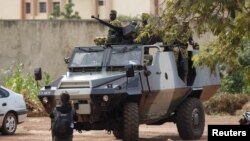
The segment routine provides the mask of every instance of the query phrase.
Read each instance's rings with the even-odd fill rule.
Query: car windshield
[[[124,48],[126,49],[113,49],[111,55],[110,61],[108,66],[120,66],[135,65],[135,66],[137,65],[141,65],[142,60],[141,51],[141,50],[132,49],[128,49]]]
[[[76,52],[73,57],[70,65],[68,66],[73,67],[94,67],[98,66],[96,67],[102,66],[103,56],[103,51],[98,51],[100,52]]]

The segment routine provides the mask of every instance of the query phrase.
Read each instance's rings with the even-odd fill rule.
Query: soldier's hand
[[[193,46],[193,49],[199,50],[199,44],[197,43],[195,43],[191,46]]]

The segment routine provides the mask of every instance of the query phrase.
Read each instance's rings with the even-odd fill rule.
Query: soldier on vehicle
[[[136,39],[139,35],[143,33],[145,29],[148,24],[148,22],[150,15],[147,13],[142,13],[141,18],[141,23],[139,24],[137,24],[136,29],[136,34],[135,36],[137,37],[135,37]],[[140,44],[148,44],[149,38],[150,37],[145,36],[141,38],[140,41],[136,41],[136,40],[135,38],[135,43],[136,42]],[[145,48],[144,53],[145,54],[149,54],[149,48]]]
[[[148,25],[148,21],[150,17],[151,16],[147,13],[142,13],[142,17],[141,15],[142,20],[141,27],[144,28]]]
[[[107,40],[107,44],[120,42],[121,41],[121,37],[118,37],[118,35],[117,31],[113,30],[115,29],[109,28],[108,33]],[[115,10],[111,10],[110,13],[110,19],[109,23],[112,25],[116,26],[117,27],[122,27],[122,25],[120,21],[116,19],[117,15],[117,11]]]
[[[137,36],[135,40],[136,43],[143,44],[145,45],[146,44],[148,45],[157,43],[158,42],[162,42],[162,40],[158,33],[159,32],[153,29],[155,29],[152,24],[148,23],[153,20],[158,20],[157,17],[153,17],[151,16],[147,13],[142,13],[141,18],[141,23],[137,26],[136,30],[137,28]]]
[[[187,84],[188,68],[188,50],[187,50],[189,43],[193,48],[194,49],[199,49],[199,48],[198,44],[194,42],[192,36],[192,32],[189,26],[189,22],[184,22],[181,24],[178,23],[176,18],[174,18],[173,21],[174,24],[173,25],[171,28],[178,31],[179,29],[179,34],[175,36],[177,37],[174,39],[173,40],[170,45],[165,48],[164,51],[168,50],[172,50],[174,53],[178,70],[178,73],[181,79]]]
[[[62,93],[60,97],[61,101],[61,106],[57,107],[56,106],[50,115],[52,126],[51,124],[52,133],[52,137],[53,141],[72,141],[73,136],[74,122],[74,111],[70,102],[70,95],[67,93]]]
[[[150,15],[147,13],[142,13],[141,18],[141,23],[140,23],[136,25],[136,37],[140,35],[144,30],[148,24],[148,22]],[[140,42],[140,44],[146,44],[147,40],[145,36],[144,39],[143,38]]]

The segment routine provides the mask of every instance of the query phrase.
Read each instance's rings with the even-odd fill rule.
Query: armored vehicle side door
[[[150,49],[150,55],[153,57],[146,57],[143,59],[147,58],[151,58],[153,59],[151,64],[145,64],[145,71],[148,73],[144,73],[143,78],[142,76],[144,93],[142,97],[143,97],[140,104],[141,111],[142,111],[140,116],[141,116],[149,122],[152,121],[163,118],[168,112],[170,106],[173,101],[180,99],[180,97],[183,97],[186,93],[188,89],[184,83],[179,77],[177,71],[174,56],[172,52],[161,52],[159,47],[153,47],[153,48],[152,52]],[[144,55],[147,56],[149,55]]]

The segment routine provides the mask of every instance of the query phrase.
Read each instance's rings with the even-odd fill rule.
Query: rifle
[[[123,35],[123,28],[122,27],[118,27],[113,25],[98,18],[92,15],[91,18],[96,19],[98,21],[100,21],[98,22],[106,26],[107,26],[112,29],[119,33],[121,35]]]

